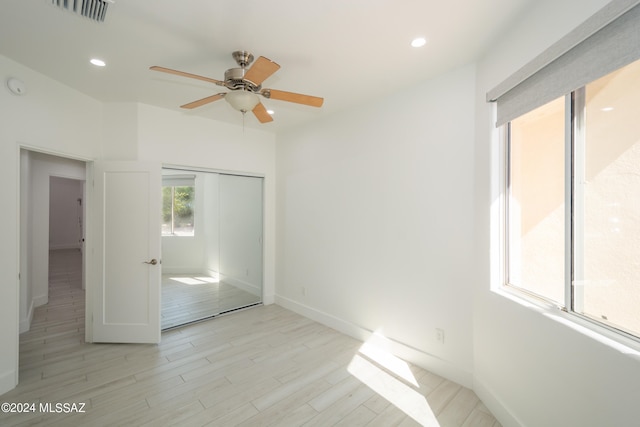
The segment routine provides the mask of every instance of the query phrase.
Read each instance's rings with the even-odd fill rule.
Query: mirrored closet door
[[[165,168],[163,172],[162,247],[162,329],[167,329],[205,319],[262,302],[263,255],[263,177],[233,175],[214,172]]]

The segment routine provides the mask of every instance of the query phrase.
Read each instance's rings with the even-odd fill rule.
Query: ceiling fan
[[[219,86],[223,86],[230,90],[229,92],[222,92],[182,105],[181,108],[190,109],[199,107],[224,98],[233,108],[243,113],[251,111],[262,124],[274,120],[259,99],[258,94],[266,98],[296,103],[316,107],[322,106],[324,98],[278,90],[262,88],[262,83],[279,69],[281,66],[267,58],[260,56],[251,67],[247,68],[254,60],[253,54],[245,51],[234,51],[232,55],[239,67],[226,70],[223,81],[163,67],[157,66],[150,67],[151,70],[163,72],[213,83]]]

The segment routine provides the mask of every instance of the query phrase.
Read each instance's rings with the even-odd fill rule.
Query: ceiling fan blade
[[[258,86],[265,80],[277,71],[281,66],[267,58],[260,56],[254,63],[248,71],[244,74],[244,79],[249,81],[257,86]]]
[[[324,99],[320,97],[318,97],[307,95],[289,92],[271,89],[265,89],[261,91],[261,94],[270,99],[273,99],[291,102],[315,107],[321,107],[323,103]]]
[[[262,103],[258,103],[254,108],[252,111],[256,117],[261,123],[265,123],[273,121],[273,120],[272,116],[268,113],[266,109]]]
[[[158,71],[167,73],[181,76],[200,80],[224,86],[224,82],[214,79],[185,72],[180,71],[167,68],[158,66],[150,66],[150,70]]]
[[[214,95],[206,97],[202,99],[186,104],[182,105],[181,108],[190,109],[196,108],[221,99],[225,96],[225,93],[219,93]]]

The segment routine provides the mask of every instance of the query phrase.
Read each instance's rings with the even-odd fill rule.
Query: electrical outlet
[[[444,330],[440,328],[436,328],[436,339],[438,343],[444,344],[445,339],[445,335]]]

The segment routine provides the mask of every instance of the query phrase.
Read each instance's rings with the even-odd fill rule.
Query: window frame
[[[636,335],[609,325],[574,311],[578,307],[572,302],[580,291],[580,284],[574,287],[574,245],[580,245],[580,239],[574,239],[577,233],[571,220],[576,208],[572,197],[566,198],[566,194],[572,194],[578,171],[565,167],[565,188],[571,190],[565,192],[565,266],[564,307],[514,286],[506,285],[508,278],[508,226],[507,207],[508,201],[507,168],[505,124],[517,117],[567,93],[572,93],[578,87],[585,86],[601,77],[640,59],[640,34],[637,30],[640,20],[640,0],[613,0],[486,93],[486,101],[494,104],[493,116],[496,133],[494,137],[497,144],[492,147],[492,159],[496,162],[492,167],[491,181],[492,195],[497,197],[491,205],[491,290],[515,302],[541,312],[545,315],[594,339],[625,351],[640,351],[640,338]],[[571,119],[565,121],[565,161],[573,161],[574,143],[567,144],[566,130],[572,130],[576,123]],[[565,108],[565,114],[572,110]]]
[[[564,301],[560,303],[510,282],[510,223],[511,173],[513,168],[511,164],[511,120],[499,127],[500,155],[501,172],[499,178],[501,183],[500,230],[500,253],[502,268],[499,290],[532,304],[537,307],[553,311],[564,319],[614,341],[640,350],[640,336],[614,326],[592,316],[578,312],[581,302],[581,288],[576,285],[576,270],[580,269],[581,258],[576,256],[576,252],[584,247],[583,237],[577,230],[584,221],[581,214],[584,210],[579,208],[584,201],[584,193],[576,182],[580,176],[584,176],[585,154],[585,85],[565,96],[564,144],[565,150],[564,175],[565,227],[564,246]]]

